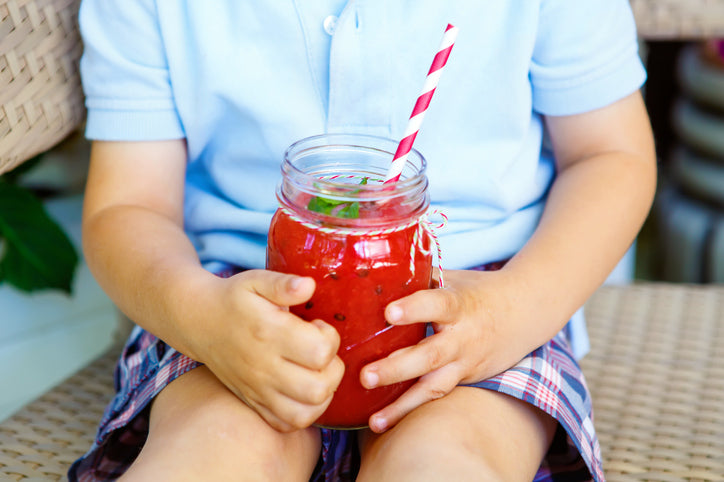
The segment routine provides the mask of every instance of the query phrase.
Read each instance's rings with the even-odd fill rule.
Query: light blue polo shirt
[[[255,268],[264,266],[267,229],[277,203],[275,196],[284,149],[300,138],[326,132],[356,132],[400,139],[447,22],[461,31],[414,146],[427,158],[432,205],[446,213],[451,221],[440,233],[444,268],[457,269],[509,258],[522,247],[537,225],[555,171],[552,156],[546,144],[542,116],[575,114],[603,107],[639,89],[646,76],[638,56],[634,22],[627,0],[417,0],[413,1],[269,0],[82,0],[80,22],[86,50],[80,63],[88,110],[87,137],[97,140],[153,140],[186,138],[189,152],[185,208],[186,230],[206,266],[219,262]],[[587,350],[587,337],[580,320],[569,327],[577,354]]]

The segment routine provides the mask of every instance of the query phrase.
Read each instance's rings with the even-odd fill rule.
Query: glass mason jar
[[[429,206],[428,183],[425,173],[426,162],[422,155],[413,149],[399,181],[393,185],[382,185],[397,145],[393,140],[365,135],[329,134],[302,139],[288,148],[282,164],[282,180],[276,192],[280,205],[272,220],[268,237],[267,269],[311,277],[316,280],[316,290],[308,303],[291,307],[291,312],[308,321],[321,319],[335,327],[342,338],[338,353],[345,364],[345,373],[329,407],[315,423],[319,426],[338,428],[361,428],[367,426],[369,416],[397,399],[415,380],[367,390],[360,384],[360,371],[367,363],[383,358],[398,349],[415,344],[425,337],[425,325],[393,326],[386,323],[383,310],[391,302],[419,290],[431,287],[432,265],[431,239],[423,227],[422,218]]]

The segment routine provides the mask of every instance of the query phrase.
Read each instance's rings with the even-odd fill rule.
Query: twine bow
[[[436,209],[422,215],[418,221],[418,227],[413,236],[413,242],[411,246],[411,250],[410,269],[413,276],[415,272],[415,248],[419,249],[421,253],[425,255],[430,254],[431,250],[425,250],[423,243],[424,235],[427,234],[430,238],[435,247],[437,256],[439,273],[439,287],[443,289],[444,283],[442,265],[442,255],[440,243],[437,235],[436,230],[444,228],[447,224],[449,218],[442,212]],[[443,220],[438,223],[432,222],[429,218],[438,214]]]

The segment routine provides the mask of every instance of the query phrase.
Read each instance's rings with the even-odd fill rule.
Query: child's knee
[[[469,474],[475,474],[474,480],[502,480],[493,459],[494,454],[486,454],[476,442],[452,427],[441,427],[435,424],[428,424],[421,418],[411,423],[402,422],[389,431],[376,438],[374,442],[365,446],[362,457],[359,481],[375,481],[384,475],[391,476],[388,480],[469,480]]]
[[[422,475],[448,478],[454,476],[460,480],[467,480],[463,474],[478,474],[475,480],[517,480],[522,473],[524,479],[536,471],[546,450],[534,450],[537,446],[530,440],[538,438],[536,426],[520,415],[518,405],[513,409],[506,406],[514,402],[501,394],[468,387],[460,387],[447,396],[419,407],[389,431],[379,436],[371,435],[369,440],[363,440],[363,473],[371,475],[379,467],[384,467],[387,472],[399,470],[401,474],[409,474],[413,467],[422,467]]]
[[[312,429],[289,433],[278,432],[269,425],[254,411],[214,379],[206,379],[213,376],[208,370],[196,369],[197,373],[175,385],[170,384],[155,401],[152,411],[148,444],[163,448],[165,452],[178,452],[180,458],[188,457],[189,463],[196,458],[203,460],[218,460],[223,459],[249,467],[251,463],[261,466],[279,466],[278,462],[291,454],[302,459],[316,460],[320,444],[318,431]]]

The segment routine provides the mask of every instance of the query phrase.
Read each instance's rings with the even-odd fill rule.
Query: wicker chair
[[[594,398],[595,422],[600,438],[606,474],[610,481],[637,481],[724,480],[724,287],[666,284],[637,284],[630,286],[606,286],[600,289],[586,306],[593,351],[582,362]],[[0,0],[0,173],[49,148],[81,124],[84,115],[77,69],[80,46],[75,19],[79,0]],[[120,348],[117,344],[105,355],[0,424],[0,480],[63,480],[69,464],[89,448],[104,407],[113,395],[112,369]],[[724,0],[632,0],[640,32],[646,38],[699,38],[724,35]]]
[[[79,0],[0,0],[0,173],[7,171],[28,159],[54,146],[77,128],[84,121],[85,113],[77,62],[83,50],[76,23]]]
[[[635,15],[639,34],[643,38],[651,40],[674,40],[724,37],[724,1],[720,0],[630,0]]]

